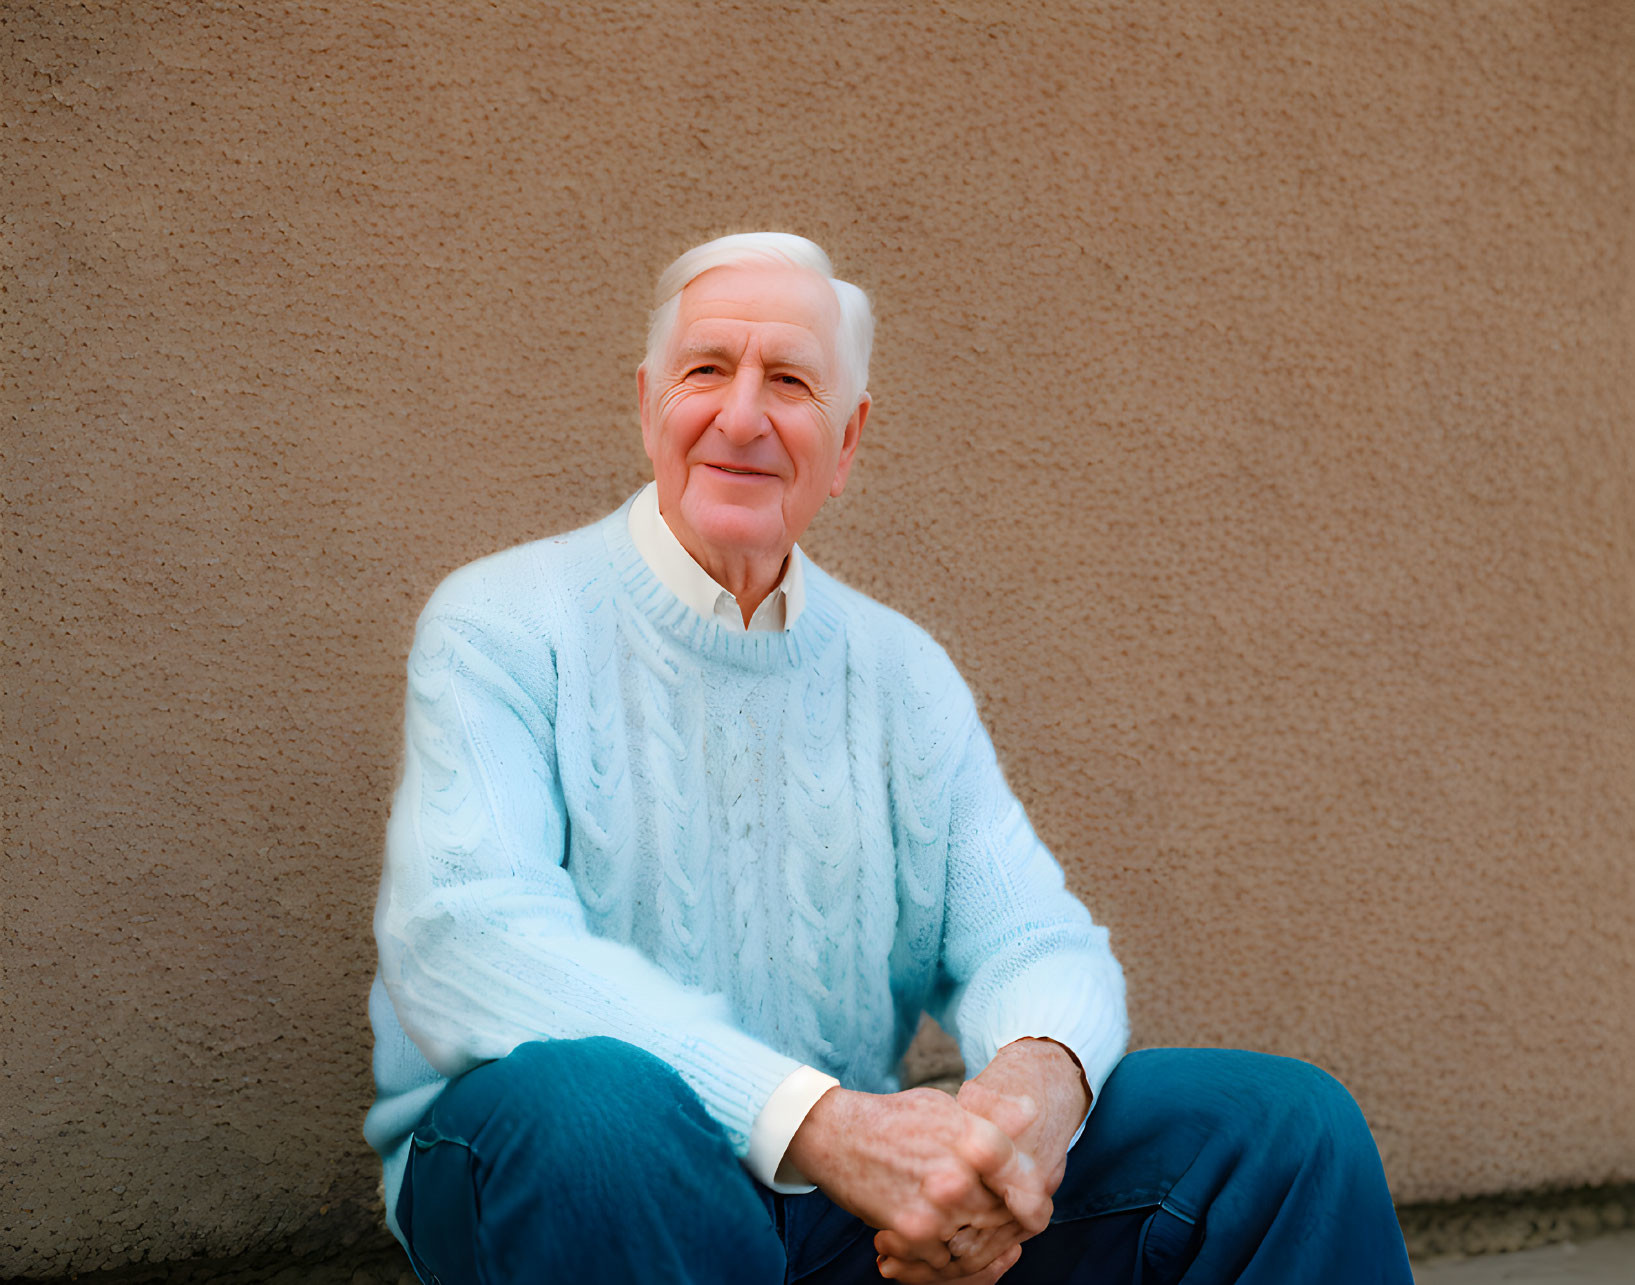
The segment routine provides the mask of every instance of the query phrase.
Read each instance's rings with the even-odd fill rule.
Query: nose
[[[734,445],[746,444],[766,434],[771,428],[763,400],[764,382],[758,371],[748,363],[735,373],[725,392],[725,396],[716,416],[716,425]]]

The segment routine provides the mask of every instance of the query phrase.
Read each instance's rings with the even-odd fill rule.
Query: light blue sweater
[[[364,1131],[383,1159],[391,1226],[411,1131],[447,1079],[532,1039],[611,1035],[652,1051],[683,1075],[743,1157],[753,1121],[780,1081],[804,1062],[861,1091],[894,1092],[897,1064],[924,1010],[955,1034],[972,1073],[1013,1038],[1049,1035],[1073,1050],[1097,1093],[1126,1044],[1123,978],[1102,930],[1072,894],[1006,785],[968,691],[944,653],[919,627],[809,566],[806,608],[788,632],[734,633],[699,615],[662,586],[630,541],[625,508],[588,528],[486,557],[448,577],[422,613],[410,659],[404,770],[391,813],[376,924],[381,966],[370,999],[377,1098]]]

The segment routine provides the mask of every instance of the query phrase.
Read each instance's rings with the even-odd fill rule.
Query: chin
[[[689,523],[701,538],[722,551],[730,550],[757,551],[779,548],[784,542],[784,526],[781,513],[740,505],[712,503],[701,506],[697,512],[689,515]]]

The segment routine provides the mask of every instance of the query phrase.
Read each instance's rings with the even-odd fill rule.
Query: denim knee
[[[1378,1168],[1378,1158],[1371,1132],[1355,1100],[1343,1084],[1323,1069],[1301,1060],[1265,1054],[1236,1053],[1220,1099],[1253,1123],[1246,1141],[1261,1157],[1285,1172],[1291,1182],[1302,1172],[1320,1171],[1339,1175],[1358,1167],[1371,1171]]]
[[[451,1083],[430,1111],[421,1133],[470,1141],[502,1122],[501,1134],[513,1142],[525,1138],[537,1154],[565,1164],[583,1159],[595,1162],[637,1155],[654,1148],[655,1136],[680,1117],[691,1115],[713,1128],[696,1096],[671,1066],[644,1050],[608,1036],[582,1039],[537,1041],[519,1045],[510,1055],[477,1068]]]
[[[1233,1154],[1294,1171],[1309,1163],[1360,1156],[1366,1164],[1377,1166],[1377,1154],[1366,1122],[1352,1096],[1338,1080],[1313,1064],[1286,1057],[1238,1050],[1154,1049],[1131,1054],[1114,1074],[1118,1082],[1109,1081],[1108,1096],[1122,1096],[1124,1110],[1156,1122],[1154,1127],[1177,1128],[1199,1148],[1226,1164]]]
[[[1361,1110],[1346,1087],[1332,1075],[1313,1064],[1291,1058],[1259,1055],[1263,1065],[1257,1070],[1262,1083],[1261,1105],[1267,1128],[1288,1138],[1305,1137],[1344,1147],[1371,1136]]]
[[[670,1280],[693,1283],[720,1280],[723,1254],[742,1269],[733,1279],[768,1281],[782,1277],[783,1253],[768,1208],[701,1100],[668,1064],[627,1043],[601,1038],[532,1042],[451,1082],[416,1129],[398,1216],[423,1280],[525,1279],[545,1261],[563,1276],[611,1281]]]

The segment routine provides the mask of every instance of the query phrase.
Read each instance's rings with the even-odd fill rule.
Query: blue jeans
[[[632,1283],[861,1285],[878,1278],[871,1230],[819,1192],[784,1197],[751,1178],[696,1096],[667,1064],[621,1041],[599,1038],[528,1044],[451,1082],[418,1127],[396,1211],[418,1273],[428,1285],[505,1285],[510,1282]],[[1221,1050],[1149,1050],[1126,1056],[1107,1082],[1056,1194],[1052,1227],[1028,1243],[1005,1285],[1226,1283],[1253,1285],[1412,1285],[1406,1253],[1372,1137],[1344,1087],[1313,1065],[1267,1055]]]

